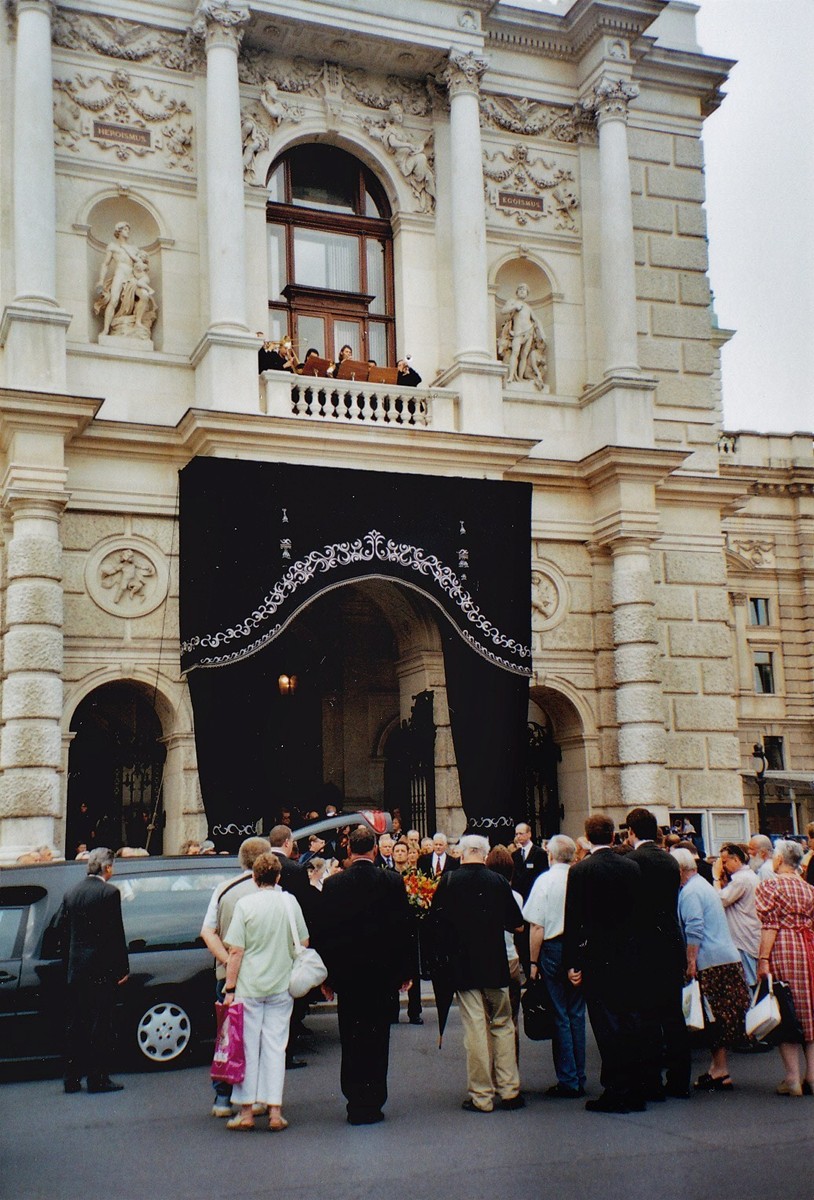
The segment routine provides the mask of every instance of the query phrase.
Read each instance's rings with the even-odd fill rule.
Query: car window
[[[0,908],[0,960],[9,960],[19,956],[20,950],[19,944],[20,940],[20,932],[23,919],[27,912],[26,908]]]
[[[189,948],[202,945],[199,934],[213,888],[234,877],[234,868],[222,871],[201,871],[143,874],[110,879],[121,893],[123,923],[130,952],[167,949]]]

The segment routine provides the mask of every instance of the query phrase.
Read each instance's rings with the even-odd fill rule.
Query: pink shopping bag
[[[235,1002],[228,1006],[220,1003],[215,1004],[217,1031],[215,1050],[211,1070],[211,1078],[233,1084],[242,1082],[245,1075],[245,1058],[243,1040],[243,1005],[239,1002]]]

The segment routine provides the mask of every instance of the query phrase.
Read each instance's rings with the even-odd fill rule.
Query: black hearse
[[[189,1059],[197,1045],[213,1038],[213,959],[198,936],[213,888],[239,872],[238,860],[230,855],[174,858],[117,858],[111,882],[120,889],[130,965],[129,981],[121,988],[118,1015],[119,1048],[129,1058],[147,1066],[177,1065]],[[85,862],[68,862],[0,868],[0,1062],[61,1058],[64,1029],[64,973],[56,933],[57,918],[64,893],[86,873]]]

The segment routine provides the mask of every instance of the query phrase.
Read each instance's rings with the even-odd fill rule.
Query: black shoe
[[[308,1066],[308,1064],[305,1060],[292,1057],[286,1059],[285,1066],[285,1070],[294,1070],[304,1068]]]
[[[504,1110],[508,1110],[512,1111],[524,1108],[527,1104],[522,1094],[519,1093],[513,1097],[500,1099],[499,1103],[499,1107]]]
[[[347,1121],[350,1125],[357,1126],[370,1125],[379,1123],[385,1120],[385,1114],[381,1111],[377,1111],[370,1113],[357,1113],[353,1114],[349,1113],[347,1116]]]
[[[462,1102],[461,1108],[465,1111],[486,1114],[491,1113],[493,1109],[487,1109],[477,1106],[471,1098],[468,1098]]]
[[[584,1096],[584,1089],[580,1088],[575,1089],[558,1082],[558,1083],[550,1087],[546,1091],[546,1096],[551,1098],[574,1099],[580,1098]]]
[[[75,1094],[81,1092],[82,1088],[81,1080],[72,1078],[64,1080],[64,1090],[65,1094]]]
[[[124,1089],[124,1085],[118,1084],[108,1078],[90,1083],[89,1081],[87,1089],[89,1093],[94,1094],[108,1093],[117,1092]]]
[[[412,1025],[419,1026],[423,1026],[424,1022],[421,1016],[415,1017],[410,1017],[408,1022]]]
[[[689,1088],[672,1087],[671,1085],[667,1085],[664,1090],[664,1097],[676,1099],[689,1099],[691,1095]]]
[[[608,1093],[604,1093],[597,1098],[586,1101],[585,1106],[586,1111],[592,1112],[625,1114],[630,1111],[629,1107],[618,1098],[610,1095]]]
[[[805,1080],[802,1083],[802,1094],[805,1096],[810,1096],[814,1093],[814,1089],[812,1088],[812,1084]]]
[[[662,1086],[645,1092],[645,1100],[648,1102],[653,1102],[660,1103],[665,1102],[667,1095],[666,1089]]]

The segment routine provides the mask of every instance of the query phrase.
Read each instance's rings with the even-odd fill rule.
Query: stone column
[[[51,37],[51,23],[54,9],[50,0],[16,0],[16,39],[14,63],[13,184],[14,302],[5,309],[0,327],[0,344],[6,345],[6,378],[11,387],[65,391],[65,333],[71,316],[58,308],[56,297],[56,198]]]
[[[7,561],[6,622],[3,659],[4,683],[2,693],[2,742],[0,746],[0,814],[3,818],[0,855],[45,843],[53,844],[55,819],[60,816],[60,797],[63,636],[62,551],[60,540],[60,518],[68,495],[57,490],[29,494],[25,487],[5,489],[4,507],[12,522],[11,537],[6,547]]]
[[[734,619],[733,654],[737,670],[738,692],[748,695],[753,694],[754,686],[747,636],[747,627],[748,619],[747,606],[748,598],[746,593],[730,593],[730,601],[732,605]]]
[[[662,692],[660,684],[658,632],[650,552],[650,539],[643,537],[620,537],[611,541],[614,672],[622,801],[627,809],[637,805],[649,807],[667,804],[665,769],[666,742]]]
[[[494,335],[489,324],[489,309],[485,214],[479,100],[480,80],[488,65],[487,60],[476,56],[473,52],[464,53],[452,50],[442,76],[450,97],[452,243],[452,269],[454,294],[455,360],[494,360]]]
[[[249,7],[234,0],[199,0],[192,26],[193,33],[204,39],[206,51],[206,158],[205,171],[209,309],[208,329],[191,357],[197,373],[198,402],[201,406],[242,411],[257,411],[259,404],[257,381],[257,342],[247,327],[245,206],[242,155],[238,54],[244,28],[249,19]]]
[[[594,90],[594,104],[599,132],[601,226],[601,284],[604,337],[604,376],[638,376],[635,257],[627,127],[629,101],[638,95],[638,87],[624,81],[603,78]]]
[[[243,29],[249,19],[248,8],[231,0],[201,0],[196,10],[193,30],[206,41],[206,183],[210,329],[230,329],[241,332],[247,329],[246,310],[245,226],[239,83],[237,60]]]

